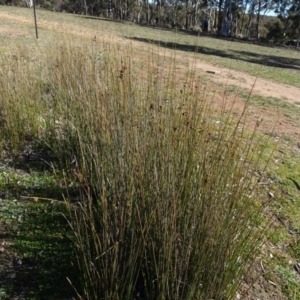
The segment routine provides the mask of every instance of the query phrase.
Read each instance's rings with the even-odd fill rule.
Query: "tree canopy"
[[[297,41],[300,36],[300,0],[36,0],[37,7],[63,12],[82,14],[93,16],[110,18],[118,20],[125,20],[145,24],[172,28],[176,28],[191,30],[215,32],[224,36],[236,36],[251,39],[271,39],[277,42],[285,43],[292,40]],[[11,5],[19,5],[28,6],[29,0],[0,0],[0,4]],[[274,17],[269,17],[271,12]]]

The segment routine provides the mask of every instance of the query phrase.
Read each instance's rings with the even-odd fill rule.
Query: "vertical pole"
[[[38,30],[37,26],[36,13],[35,0],[33,0],[33,5],[34,19],[35,27],[36,39],[38,39]]]

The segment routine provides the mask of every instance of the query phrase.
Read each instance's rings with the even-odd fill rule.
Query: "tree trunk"
[[[149,1],[147,0],[145,0],[145,4],[146,14],[146,23],[149,24]]]
[[[188,29],[189,22],[187,21],[189,21],[188,18],[188,7],[189,9],[188,5],[189,7],[188,3],[189,5],[189,0],[186,0],[186,15],[185,24],[185,28]]]
[[[255,5],[254,0],[253,1],[251,6],[251,10],[249,14],[249,19],[247,29],[247,37],[249,40],[250,36],[251,28],[253,16],[254,16],[254,11]]]
[[[243,10],[241,23],[239,27],[239,33],[242,34],[243,34],[244,23],[245,19],[246,12],[249,2],[249,0],[246,0],[245,5],[244,7],[243,5]]]
[[[161,23],[161,15],[160,17],[161,11],[161,0],[157,0],[157,14],[156,21],[156,25],[160,25]]]
[[[85,15],[88,15],[88,8],[86,0],[83,0],[83,4],[84,10]]]
[[[218,9],[219,9],[218,14],[218,32],[220,33],[222,29],[222,26],[223,12],[222,10],[223,0],[219,0],[219,4]]]
[[[222,23],[222,27],[221,32],[223,36],[228,37],[230,34],[232,18],[231,5],[231,0],[226,0],[225,2],[223,16]]]
[[[261,18],[260,12],[261,14],[261,0],[259,0],[258,3],[257,15],[256,19],[257,23],[256,26],[256,38],[259,39],[259,29],[261,20],[260,16]]]

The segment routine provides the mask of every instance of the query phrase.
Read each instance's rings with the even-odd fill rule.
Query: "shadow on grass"
[[[75,294],[73,289],[67,280],[67,276],[72,281],[73,285],[77,287],[78,283],[75,275],[76,273],[74,265],[76,265],[74,248],[71,239],[71,232],[65,217],[64,205],[58,203],[54,204],[48,203],[21,203],[22,210],[12,211],[16,215],[13,221],[5,224],[7,231],[5,235],[5,255],[1,255],[1,262],[0,283],[8,298],[17,297],[16,299],[69,299]],[[12,242],[12,245],[6,247],[7,241]]]
[[[76,15],[76,17],[97,21],[106,21],[112,23],[136,26],[164,32],[171,32],[175,34],[179,34],[192,36],[202,38],[206,37],[211,39],[215,39],[216,41],[221,40],[236,43],[252,45],[256,45],[260,47],[273,48],[281,48],[284,46],[279,44],[275,45],[269,42],[264,42],[260,40],[243,38],[231,37],[225,37],[217,33],[209,32],[202,32],[199,30],[187,29],[175,27],[168,27],[162,24],[160,25],[141,23],[137,23],[133,21],[127,20],[114,19],[105,17],[100,17],[88,15]],[[287,51],[291,50],[295,50],[295,48],[286,48]],[[257,56],[257,53],[253,53],[253,55]]]
[[[70,299],[75,296],[75,292],[68,281],[67,276],[74,286],[78,287],[79,283],[76,277],[76,257],[71,229],[66,219],[67,213],[64,203],[60,201],[33,201],[40,197],[55,199],[62,198],[62,193],[67,194],[61,187],[46,183],[42,184],[40,188],[29,188],[25,186],[15,186],[11,183],[4,187],[9,193],[9,197],[0,201],[0,236],[3,246],[0,250],[0,292],[5,293],[5,298],[0,297],[2,299]],[[21,159],[11,160],[9,164],[25,172],[29,167],[33,174],[46,171],[49,165],[40,159],[25,160]],[[28,194],[28,198],[21,197]]]
[[[300,71],[300,59],[291,59],[286,57],[260,54],[248,51],[242,51],[230,50],[226,51],[207,47],[199,45],[189,45],[177,43],[169,42],[164,42],[160,40],[156,40],[144,38],[134,37],[130,39],[141,42],[158,45],[162,47],[184,51],[198,53],[206,55],[216,56],[220,57],[243,61],[250,63],[257,64],[261,66],[276,67],[276,68],[289,69]]]
[[[67,280],[68,276],[75,286],[78,286],[74,277],[75,271],[74,265],[76,265],[75,256],[71,239],[71,234],[70,229],[64,216],[64,206],[59,204],[31,203],[27,206],[27,210],[23,215],[22,224],[11,229],[10,236],[15,242],[14,249],[19,256],[13,258],[13,263],[15,272],[15,276],[11,283],[11,291],[18,294],[24,294],[26,298],[34,297],[34,299],[65,299],[74,296],[74,291]]]

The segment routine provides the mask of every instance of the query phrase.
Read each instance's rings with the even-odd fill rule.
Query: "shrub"
[[[276,19],[276,20],[268,22],[266,25],[266,27],[269,31],[267,35],[267,39],[272,39],[276,42],[277,42],[281,41],[284,37],[283,26],[282,22],[278,19]]]
[[[265,27],[260,27],[259,31],[259,35],[261,39],[265,39],[267,36],[269,32],[269,30]]]

